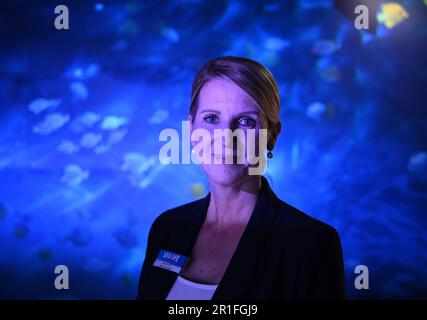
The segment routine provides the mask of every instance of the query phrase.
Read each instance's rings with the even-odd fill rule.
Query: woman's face
[[[248,176],[248,169],[251,165],[248,160],[254,149],[248,149],[248,143],[255,143],[255,149],[258,150],[259,133],[259,129],[265,128],[265,120],[261,117],[260,109],[256,102],[243,90],[231,81],[224,79],[214,79],[207,82],[201,90],[199,96],[197,112],[194,120],[189,117],[190,125],[190,130],[192,133],[197,129],[206,129],[210,134],[210,139],[203,142],[210,145],[210,161],[201,160],[201,166],[210,179],[218,183],[231,185],[245,180]],[[243,138],[241,135],[237,140],[222,138],[216,138],[217,142],[221,143],[222,155],[216,152],[214,145],[215,138],[214,133],[214,129],[228,129],[232,131],[240,128],[243,133]],[[247,138],[248,129],[253,129],[255,139]],[[239,150],[243,161],[237,161],[238,150]]]

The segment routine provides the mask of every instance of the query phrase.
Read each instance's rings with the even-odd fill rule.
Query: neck
[[[245,225],[248,221],[253,211],[256,204],[259,191],[261,187],[261,176],[249,176],[248,179],[233,185],[225,185],[210,181],[210,189],[211,195],[205,223],[213,228],[220,229],[225,229],[230,226],[241,225]]]

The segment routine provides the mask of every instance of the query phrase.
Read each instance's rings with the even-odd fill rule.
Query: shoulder
[[[292,240],[302,244],[305,243],[311,245],[318,246],[325,242],[339,242],[339,235],[336,229],[332,226],[307,214],[287,203],[279,199],[279,207],[276,226],[278,231],[287,237],[288,240]]]
[[[156,218],[152,224],[150,232],[157,233],[159,229],[166,233],[168,229],[176,228],[189,222],[193,219],[194,215],[204,203],[205,197],[197,200],[187,203],[178,206],[167,210],[163,212]]]

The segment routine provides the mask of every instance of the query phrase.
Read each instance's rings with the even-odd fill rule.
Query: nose
[[[242,135],[233,135],[233,130],[228,128],[223,129],[215,135],[213,135],[212,142],[213,146],[213,150],[217,153],[221,150],[223,156],[228,157],[237,157],[239,151],[244,153],[245,139],[245,135],[241,136]],[[226,131],[225,129],[230,129]],[[215,148],[220,148],[218,149]]]

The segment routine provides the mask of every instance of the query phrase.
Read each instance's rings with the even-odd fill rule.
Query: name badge
[[[180,272],[187,261],[187,257],[176,253],[164,250],[160,250],[160,251],[153,265],[154,266],[169,270],[173,272],[178,273]]]

